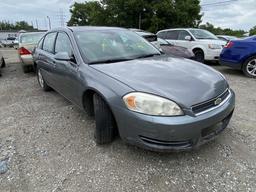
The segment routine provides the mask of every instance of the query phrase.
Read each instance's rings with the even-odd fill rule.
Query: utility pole
[[[47,16],[49,26],[49,30],[51,30],[51,20],[49,16]]]
[[[139,14],[139,29],[141,29],[142,21],[142,13],[146,11],[146,9],[144,7],[141,12]]]
[[[139,29],[141,29],[141,11],[139,14]]]
[[[37,29],[39,29],[38,22],[37,18],[36,20],[36,25]]]

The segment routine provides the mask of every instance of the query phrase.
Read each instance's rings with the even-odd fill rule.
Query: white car
[[[157,36],[157,35],[143,30],[134,28],[132,28],[128,29],[136,33],[144,38],[156,47],[156,48],[161,49],[160,44],[158,41]]]
[[[225,41],[220,40],[213,34],[208,31],[200,29],[194,28],[179,28],[177,29],[170,29],[159,31],[157,34],[158,37],[164,39],[169,42],[175,45],[184,47],[188,49],[194,53],[195,55],[195,60],[196,60],[203,63],[205,61],[218,61],[221,52],[226,43]]]

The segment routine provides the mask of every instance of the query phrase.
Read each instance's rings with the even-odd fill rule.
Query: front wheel
[[[41,88],[45,91],[50,91],[51,89],[52,88],[48,86],[44,80],[43,76],[42,75],[40,67],[37,71],[37,76],[38,82]]]
[[[202,50],[197,50],[193,51],[195,56],[195,60],[199,62],[204,63],[205,57],[204,59],[204,54]]]
[[[256,56],[254,56],[252,57],[247,60],[246,61],[243,66],[243,71],[244,73],[247,77],[256,78]]]
[[[105,144],[110,143],[113,141],[114,137],[114,119],[110,109],[107,104],[98,94],[94,94],[93,99],[94,109],[96,125],[95,135],[95,139],[97,144]]]

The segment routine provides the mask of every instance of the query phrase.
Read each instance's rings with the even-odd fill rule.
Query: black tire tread
[[[95,139],[97,144],[107,144],[112,142],[114,137],[114,121],[113,116],[108,106],[104,100],[97,94],[94,94],[93,98],[94,108],[94,109],[96,124]]]
[[[198,49],[194,50],[193,52],[195,56],[195,59],[196,61],[204,63],[205,59],[204,58],[204,52],[202,50]],[[197,60],[197,56],[196,55],[198,54],[202,54],[203,56],[203,60],[201,61]]]
[[[4,58],[0,59],[2,60],[1,63],[2,63],[0,67],[2,68],[6,67],[6,64]]]

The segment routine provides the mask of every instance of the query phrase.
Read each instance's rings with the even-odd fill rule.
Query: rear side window
[[[168,31],[166,35],[166,39],[173,40],[177,40],[178,39],[179,31]]]
[[[178,38],[178,40],[185,40],[186,35],[187,36],[191,36],[187,31],[183,30],[181,31],[180,32]]]
[[[43,46],[43,50],[44,50],[50,53],[54,53],[54,45],[55,41],[56,33],[50,33],[46,35],[44,41]]]
[[[160,32],[156,35],[160,38],[165,39],[166,37],[166,32],[164,30],[163,32]]]
[[[72,53],[72,48],[70,40],[67,34],[62,32],[58,33],[58,35],[56,41],[55,49],[55,53],[63,52],[67,52],[71,57]]]

